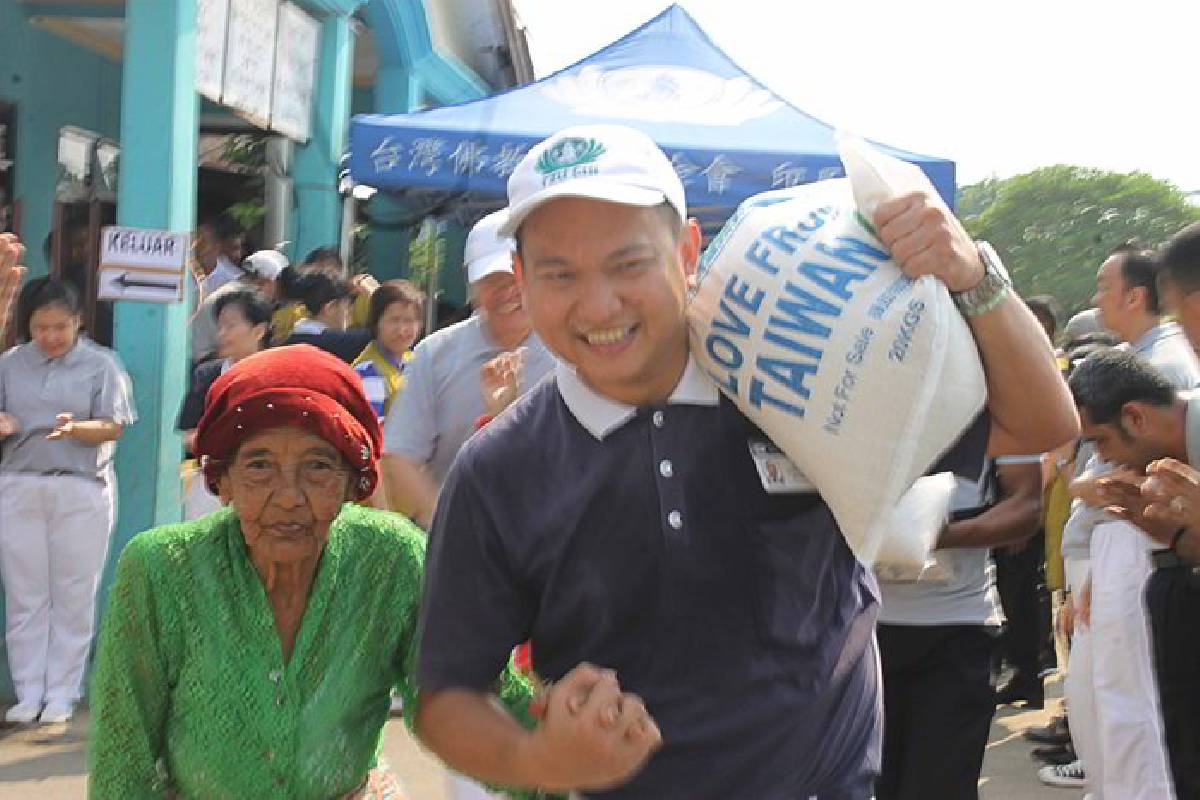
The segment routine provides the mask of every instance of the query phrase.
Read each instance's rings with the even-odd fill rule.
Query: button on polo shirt
[[[763,490],[748,447],[761,433],[691,363],[667,404],[632,409],[593,392],[565,365],[464,446],[448,476],[430,535],[418,676],[423,691],[464,688],[488,692],[514,644],[532,638],[535,668],[545,679],[558,680],[583,660],[615,670],[623,689],[640,695],[662,730],[665,744],[629,784],[594,797],[630,798],[863,800],[871,796],[880,756],[879,685],[873,642],[878,593],[873,580],[850,553],[826,505],[817,494],[769,495]]]

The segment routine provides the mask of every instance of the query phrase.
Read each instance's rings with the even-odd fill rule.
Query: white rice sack
[[[704,253],[698,288],[689,306],[692,354],[721,388],[806,475],[830,507],[851,549],[866,564],[880,563],[898,576],[916,576],[930,563],[929,556],[949,512],[953,481],[943,477],[921,478],[982,410],[986,397],[984,375],[972,335],[944,285],[932,276],[913,281],[902,274],[857,208],[850,181],[843,178],[763,194],[747,199]]]

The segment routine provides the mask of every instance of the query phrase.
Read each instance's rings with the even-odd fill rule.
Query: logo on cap
[[[536,162],[535,170],[543,176],[543,187],[568,179],[598,174],[598,168],[590,165],[606,152],[605,146],[595,139],[569,137],[558,142],[543,152]]]

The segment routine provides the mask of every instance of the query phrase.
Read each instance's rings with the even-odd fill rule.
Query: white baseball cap
[[[260,250],[246,257],[242,263],[243,270],[259,278],[270,280],[275,280],[289,264],[288,260],[283,254],[273,250]]]
[[[683,221],[687,219],[684,187],[668,158],[649,136],[636,129],[615,125],[587,125],[568,128],[558,132],[532,148],[520,162],[508,180],[509,217],[501,233],[511,236],[529,213],[546,201],[560,197],[581,197],[627,205],[652,207],[668,201]]]
[[[508,217],[508,209],[502,209],[486,216],[477,222],[468,235],[464,252],[464,261],[467,271],[468,283],[473,284],[490,274],[498,272],[512,272],[512,254],[515,248],[515,241],[509,236],[500,232]]]

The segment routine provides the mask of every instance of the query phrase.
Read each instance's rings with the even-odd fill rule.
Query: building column
[[[195,215],[198,102],[194,81],[196,0],[128,0],[126,5],[120,139],[122,148],[118,200],[118,223],[127,226],[185,232],[193,230]],[[157,525],[178,521],[181,515],[179,467],[183,446],[174,426],[189,376],[188,326],[191,297],[181,303],[163,304],[122,301],[115,303],[115,346],[132,379],[139,420],[125,431],[117,446],[118,518],[104,589],[106,593],[116,555],[133,535]]]
[[[322,22],[312,134],[307,144],[296,148],[292,174],[297,205],[294,217],[294,239],[290,251],[293,261],[299,260],[316,247],[338,246],[342,211],[341,199],[337,189],[340,160],[346,149],[351,99],[351,82],[353,63],[353,37],[349,16],[327,15]]]
[[[414,219],[415,207],[398,197],[381,192],[371,197],[366,206],[367,217],[370,221],[367,242],[367,256],[370,273],[382,281],[395,278],[407,278],[409,274],[409,248],[419,228],[420,219]]]
[[[423,87],[419,77],[406,65],[381,65],[378,69],[376,75],[374,113],[386,114],[405,113],[419,110],[424,98]]]

